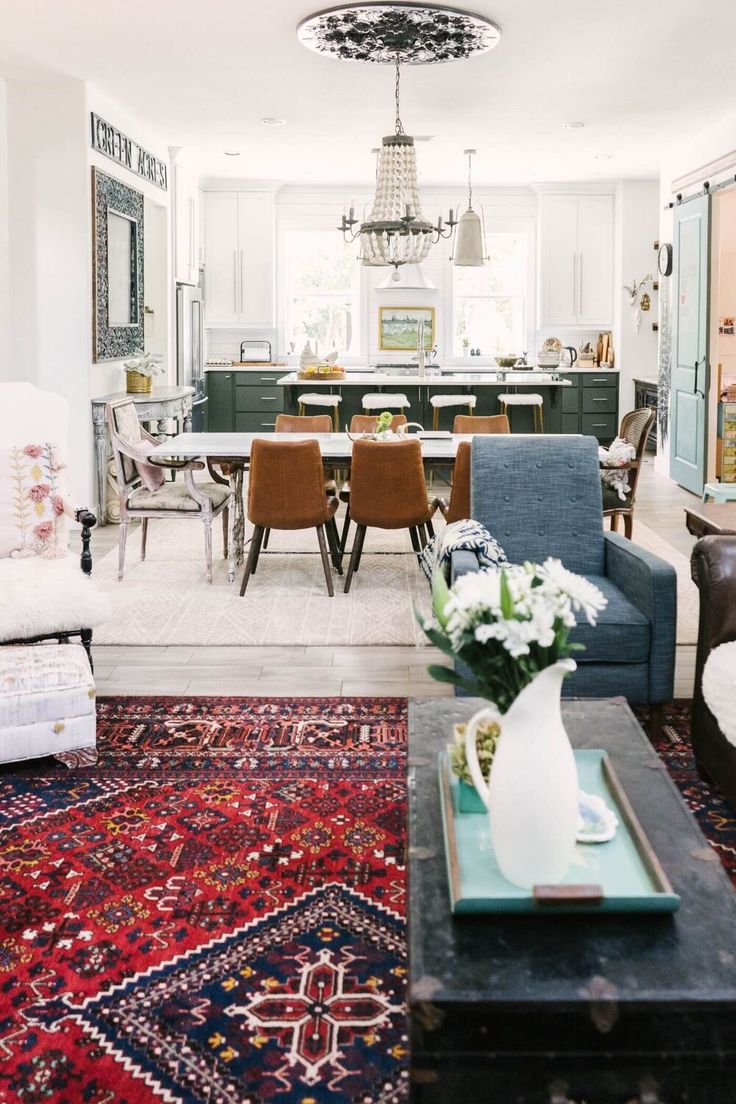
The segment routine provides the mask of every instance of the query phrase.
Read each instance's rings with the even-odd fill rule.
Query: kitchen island
[[[554,433],[582,433],[597,437],[601,443],[610,443],[618,429],[618,371],[609,369],[585,369],[561,371],[480,369],[474,372],[461,368],[439,372],[436,368],[421,377],[416,370],[347,370],[344,380],[299,379],[296,372],[264,365],[262,370],[242,372],[234,365],[232,371],[207,372],[208,429],[216,431],[257,432],[274,428],[277,413],[298,413],[298,394],[325,390],[340,396],[340,427],[349,426],[353,414],[362,412],[362,396],[368,392],[402,392],[409,399],[408,419],[431,428],[433,410],[430,400],[435,393],[476,395],[475,413],[481,416],[500,413],[499,394],[530,389],[542,395],[545,432]],[[517,407],[512,410],[512,431],[533,432],[532,408]],[[440,428],[451,429],[455,414],[468,412],[462,407],[440,410]],[[318,408],[310,408],[309,413],[318,413]]]

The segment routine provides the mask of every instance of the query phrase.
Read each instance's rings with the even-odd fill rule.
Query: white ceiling
[[[514,183],[657,175],[661,152],[674,140],[728,114],[736,96],[736,3],[732,0],[709,0],[706,6],[683,0],[470,0],[465,6],[491,17],[502,29],[501,43],[489,53],[468,61],[404,71],[401,114],[408,133],[435,135],[418,149],[424,183],[455,183],[465,178],[464,147],[477,147],[476,183]],[[374,172],[370,150],[393,128],[393,73],[387,68],[320,57],[298,44],[294,28],[305,15],[324,6],[321,0],[84,0],[0,0],[0,74],[36,77],[41,66],[91,82],[169,144],[190,149],[203,171],[294,182],[369,182]],[[287,126],[275,129],[261,125],[262,116],[285,117]],[[583,130],[564,130],[562,122],[584,120]],[[223,157],[225,148],[240,149],[240,158]]]

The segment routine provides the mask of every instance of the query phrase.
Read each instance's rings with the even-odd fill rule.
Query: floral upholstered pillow
[[[50,558],[66,555],[68,540],[67,526],[64,511],[65,489],[62,482],[63,465],[59,459],[57,446],[49,442],[14,445],[0,449],[0,557],[14,556],[19,557],[38,555]]]

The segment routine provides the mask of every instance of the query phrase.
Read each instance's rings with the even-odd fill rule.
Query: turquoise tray
[[[440,791],[451,905],[454,914],[509,913],[551,914],[556,915],[635,912],[675,912],[681,899],[674,892],[635,815],[605,751],[585,749],[574,751],[581,788],[586,792],[599,795],[616,811],[620,826],[613,840],[602,844],[577,844],[572,865],[561,887],[537,887],[531,891],[514,887],[501,874],[494,855],[487,813],[460,813],[458,806],[458,781],[452,773],[447,751],[439,755]]]

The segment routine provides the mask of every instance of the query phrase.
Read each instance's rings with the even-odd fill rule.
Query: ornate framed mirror
[[[144,200],[142,194],[93,167],[92,172],[93,218],[93,362],[127,357],[144,345],[143,265],[144,261]]]

